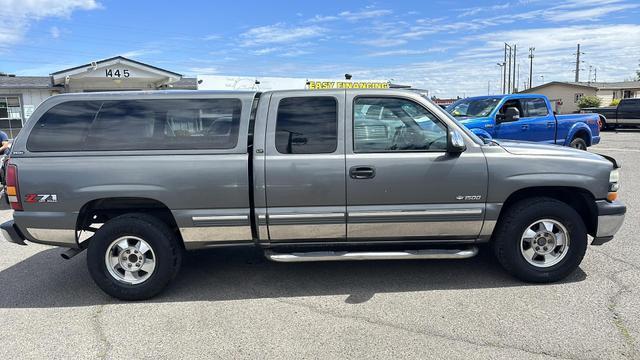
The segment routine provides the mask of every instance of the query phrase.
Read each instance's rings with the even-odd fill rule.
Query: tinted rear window
[[[126,100],[81,102],[62,113],[56,109],[71,103],[64,103],[53,108],[44,115],[34,129],[28,140],[27,146],[30,151],[77,151],[81,150],[102,151],[131,150],[171,150],[194,149],[231,149],[237,145],[241,110],[241,102],[237,99],[171,99],[167,100]],[[60,139],[55,138],[67,124],[73,124],[74,128],[73,136],[67,136]],[[48,117],[57,120],[47,125]],[[49,127],[49,132],[42,133],[41,129]]]
[[[293,97],[283,99],[279,102],[276,126],[276,137],[275,142],[277,151],[284,154],[334,153],[337,148],[337,100],[332,97]]]
[[[31,151],[73,151],[82,149],[84,140],[88,129],[95,117],[100,106],[100,102],[84,101],[73,101],[60,104],[55,106],[46,112],[38,121],[30,133],[27,143],[27,148]]]

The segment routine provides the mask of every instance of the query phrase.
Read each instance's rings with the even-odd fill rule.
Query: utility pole
[[[520,83],[520,64],[517,64],[517,82],[515,82],[515,92],[518,92]]]
[[[591,81],[591,77],[593,66],[591,65],[589,65],[588,81],[589,84]]]
[[[490,95],[490,90],[491,82],[489,79],[487,87],[487,95]]]
[[[516,74],[517,54],[517,46],[515,43],[513,46],[513,74],[512,89],[512,93],[518,92],[517,91],[517,89],[518,85],[516,81]]]
[[[529,78],[529,88],[532,88],[532,83],[533,75],[532,77],[533,62],[535,47],[530,47],[529,50],[530,65]]]
[[[594,82],[597,82],[597,67],[594,67]]]
[[[507,44],[505,43],[504,51],[503,70],[503,74],[502,93],[505,94],[506,94],[506,83],[507,75],[506,71],[507,67],[506,68],[507,54]]]
[[[580,81],[580,57],[581,53],[580,48],[580,44],[577,44],[576,60],[575,77],[575,81],[576,83]]]
[[[507,93],[511,93],[511,82],[512,62],[512,47],[507,45],[508,49],[509,49],[508,54],[508,64],[507,87]]]

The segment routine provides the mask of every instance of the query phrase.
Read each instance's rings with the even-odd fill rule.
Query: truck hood
[[[492,124],[494,120],[490,117],[458,117],[457,120],[466,127],[470,129],[477,128],[485,128],[486,123],[487,124]]]
[[[456,117],[457,120],[466,126],[487,121],[489,121],[492,119],[489,117]]]
[[[587,151],[574,149],[569,147],[557,145],[551,145],[529,142],[495,141],[496,143],[508,152],[515,155],[554,156],[573,157],[575,158],[606,161],[601,155],[595,154]]]

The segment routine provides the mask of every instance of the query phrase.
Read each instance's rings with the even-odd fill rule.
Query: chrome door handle
[[[528,124],[525,124],[521,125],[521,127],[523,130],[527,130],[529,129],[529,125]]]
[[[375,176],[375,168],[371,166],[355,166],[350,168],[349,173],[350,177],[354,179],[367,179],[374,178]]]

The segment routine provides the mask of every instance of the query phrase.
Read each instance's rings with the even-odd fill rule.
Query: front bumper
[[[0,225],[0,232],[7,241],[21,245],[26,245],[24,235],[20,231],[16,225],[15,226],[14,220],[10,220],[5,222]]]
[[[591,244],[594,245],[601,245],[611,240],[623,224],[626,211],[626,206],[620,201],[609,202],[605,200],[596,201],[598,212],[598,221],[596,234]]]

